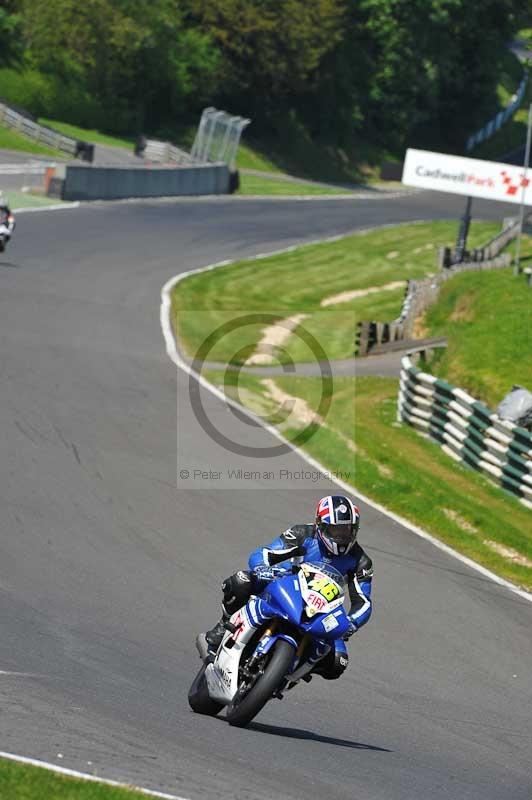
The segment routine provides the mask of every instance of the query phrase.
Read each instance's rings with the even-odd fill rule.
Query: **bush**
[[[64,120],[82,127],[98,127],[107,120],[102,107],[82,86],[74,82],[66,83],[55,77],[34,70],[28,69],[20,72],[10,68],[0,68],[0,95],[6,103],[25,110],[35,117],[45,117]]]

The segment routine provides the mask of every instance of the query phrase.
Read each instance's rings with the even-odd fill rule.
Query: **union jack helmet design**
[[[346,555],[355,544],[360,522],[360,509],[344,496],[328,496],[322,498],[318,503],[316,513],[316,528],[318,537],[329,552],[334,555]]]

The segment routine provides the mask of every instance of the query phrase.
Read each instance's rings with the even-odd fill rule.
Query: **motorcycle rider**
[[[223,582],[222,618],[211,630],[198,636],[197,645],[200,653],[206,653],[208,657],[214,657],[226,631],[226,623],[232,615],[246,604],[252,595],[260,593],[268,583],[291,568],[290,559],[305,556],[305,560],[315,563],[331,564],[347,579],[351,605],[348,615],[352,625],[350,636],[368,621],[372,611],[371,592],[373,569],[371,560],[356,540],[360,522],[360,510],[346,496],[326,496],[318,502],[314,524],[295,524],[266,546],[257,548],[249,557],[249,570],[236,572]],[[344,639],[337,639],[333,646],[316,644],[308,660],[315,663],[313,673],[328,679],[338,679],[348,666],[348,654]]]
[[[15,219],[9,207],[7,200],[0,190],[0,252],[4,250],[6,244],[10,239],[15,227]]]

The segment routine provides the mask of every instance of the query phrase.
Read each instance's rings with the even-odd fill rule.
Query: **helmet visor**
[[[353,538],[353,527],[352,523],[342,524],[330,524],[322,522],[320,527],[324,535],[330,539],[331,541],[340,546],[346,546],[352,542]]]

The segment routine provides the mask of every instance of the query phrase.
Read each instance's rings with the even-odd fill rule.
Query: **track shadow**
[[[331,745],[353,749],[368,750],[382,752],[394,752],[389,749],[364,743],[333,737],[324,736],[310,731],[294,728],[289,728],[271,725],[255,722],[251,722],[247,727],[248,730],[253,730],[262,733],[289,738],[313,741]]]
[[[0,261],[0,268],[5,268],[16,269],[20,268],[20,265],[5,261]]]

